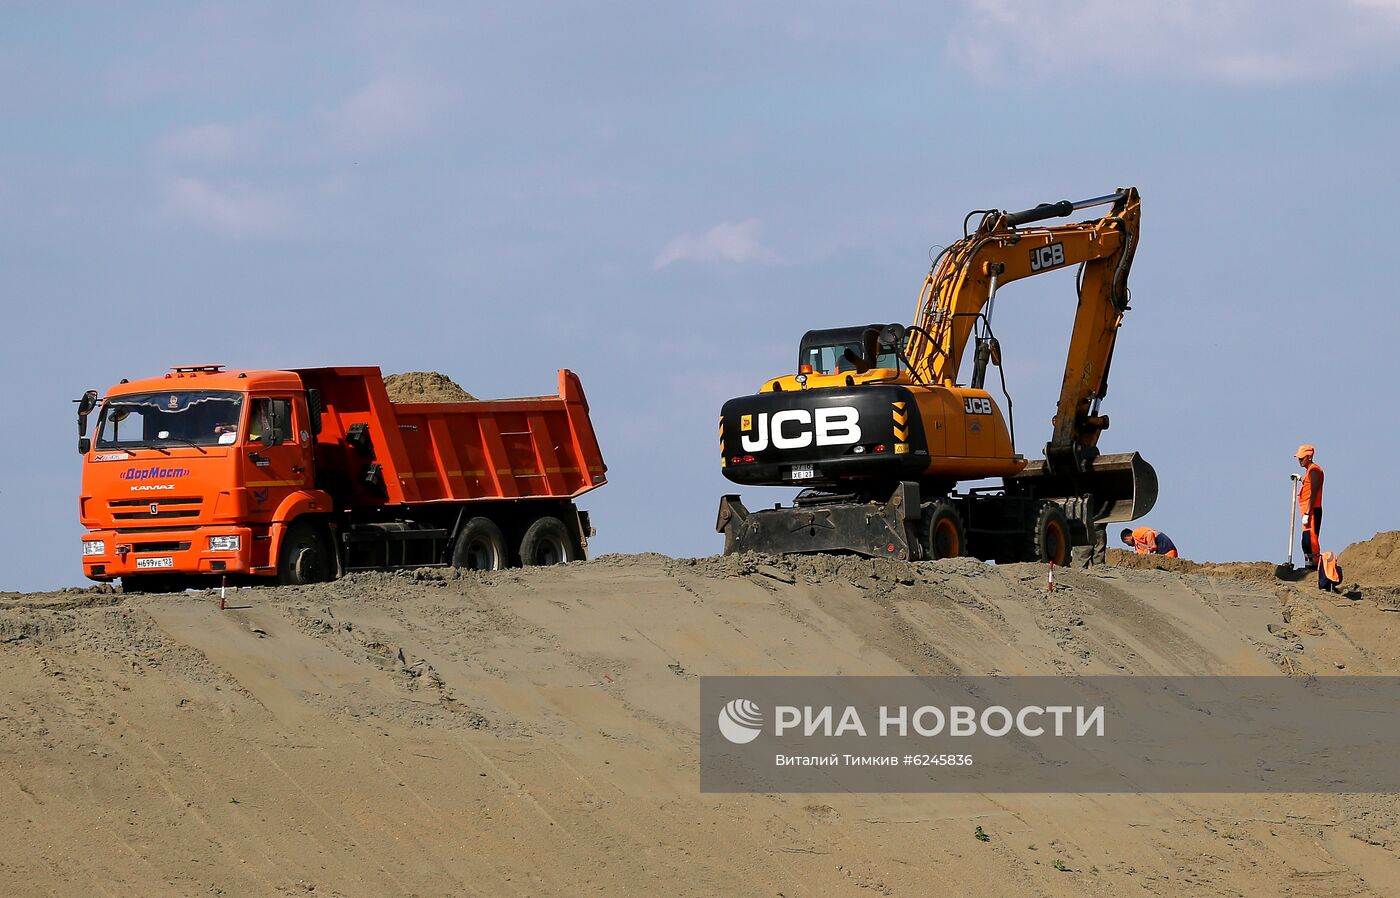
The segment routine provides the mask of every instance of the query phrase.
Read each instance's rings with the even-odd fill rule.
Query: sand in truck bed
[[[435,402],[448,403],[475,401],[474,397],[446,375],[436,372],[407,372],[384,376],[384,382],[391,401],[397,403]]]

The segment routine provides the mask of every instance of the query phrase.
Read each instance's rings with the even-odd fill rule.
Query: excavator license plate
[[[810,464],[800,464],[792,466],[790,476],[792,480],[814,479],[815,475],[814,465]]]

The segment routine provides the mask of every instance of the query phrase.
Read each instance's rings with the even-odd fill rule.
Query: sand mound
[[[1371,539],[1348,546],[1341,554],[1339,560],[1343,567],[1346,579],[1366,585],[1400,585],[1400,531],[1377,532]]]
[[[446,403],[475,401],[474,397],[446,375],[436,372],[406,372],[384,376],[384,382],[391,400],[396,403],[431,402],[441,402]]]
[[[1108,563],[1116,566],[1144,570],[1159,570],[1177,573],[1191,573],[1212,576],[1232,577],[1266,585],[1280,581],[1278,565],[1264,561],[1252,562],[1201,563],[1179,558],[1169,558],[1157,555],[1138,555],[1129,551],[1110,548],[1107,553]]]

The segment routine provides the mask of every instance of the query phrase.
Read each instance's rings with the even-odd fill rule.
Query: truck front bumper
[[[211,526],[186,530],[133,533],[114,530],[92,530],[82,536],[84,544],[99,540],[104,545],[101,554],[83,554],[82,559],[85,577],[105,583],[126,576],[173,574],[194,575],[203,574],[214,575],[249,572],[252,568],[254,533],[250,528]],[[210,548],[210,537],[227,537],[238,536],[239,549],[235,550],[214,550]]]

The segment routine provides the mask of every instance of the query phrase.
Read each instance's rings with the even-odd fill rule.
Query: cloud
[[[377,149],[415,137],[427,131],[438,115],[441,104],[440,92],[433,86],[423,81],[392,77],[381,77],[367,84],[333,108],[323,111],[320,116],[338,142],[353,149]]]
[[[242,237],[263,237],[284,236],[293,232],[295,216],[293,208],[287,202],[272,194],[242,184],[220,190],[199,178],[179,177],[166,181],[164,210],[169,215],[231,236]]]
[[[762,224],[754,218],[739,222],[723,222],[714,226],[699,237],[686,234],[675,237],[664,246],[654,259],[653,268],[658,270],[678,261],[690,261],[703,262],[726,261],[737,263],[753,261],[773,261],[777,256],[756,238]]]
[[[157,152],[165,157],[189,161],[224,162],[248,159],[256,156],[261,149],[266,136],[266,128],[262,122],[252,120],[238,123],[215,122],[190,126],[173,131],[160,138],[156,145]]]
[[[337,102],[281,119],[262,116],[235,122],[209,122],[185,126],[162,135],[153,146],[157,156],[166,163],[229,164],[252,162],[264,158],[292,159],[351,153],[357,154],[391,148],[428,132],[441,113],[442,92],[425,81],[383,76],[372,81]]]
[[[1072,75],[1075,83],[1097,75],[1242,84],[1287,84],[1319,80],[1368,66],[1390,65],[1400,45],[1400,0],[1237,0],[1228,3],[1215,0],[1072,0],[963,0],[964,12],[948,34],[948,50],[953,61],[983,81],[1007,81],[1028,76]]]

